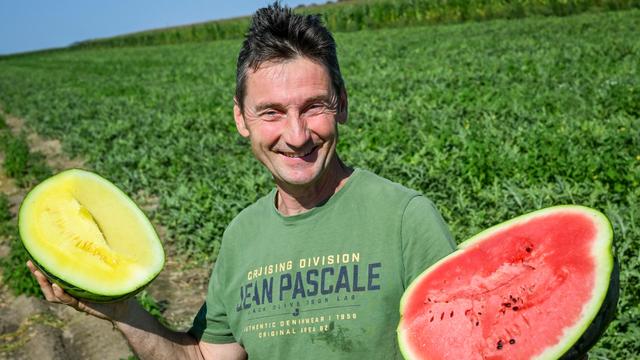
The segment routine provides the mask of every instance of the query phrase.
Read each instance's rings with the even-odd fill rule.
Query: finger
[[[61,288],[56,284],[53,284],[52,287],[53,292],[60,303],[71,306],[77,309],[78,305],[78,300],[68,294]]]
[[[44,295],[46,300],[52,302],[56,302],[57,300],[53,291],[51,284],[45,276],[28,260],[27,266],[32,273],[39,285]]]

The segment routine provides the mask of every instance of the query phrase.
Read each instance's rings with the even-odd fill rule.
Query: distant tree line
[[[497,19],[511,19],[532,16],[565,16],[588,11],[601,11],[640,8],[640,0],[394,0],[338,0],[337,2],[320,5],[297,7],[295,11],[303,13],[320,13],[328,27],[335,32],[343,32],[394,27],[400,27]],[[153,30],[102,39],[84,41],[71,45],[76,48],[138,46],[172,44],[191,42],[199,42],[242,38],[249,24],[250,17],[235,18],[169,28]]]

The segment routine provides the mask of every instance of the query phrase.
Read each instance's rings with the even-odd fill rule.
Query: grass
[[[0,258],[0,267],[2,271],[3,283],[16,294],[24,294],[42,297],[38,284],[31,275],[25,264],[29,258],[20,240],[18,230],[10,210],[10,202],[5,194],[0,193],[0,237],[8,243],[10,250],[7,257]],[[0,151],[4,156],[3,168],[6,175],[15,179],[17,185],[23,188],[29,188],[52,174],[46,163],[42,154],[30,152],[26,139],[24,135],[18,136],[13,135],[6,123],[4,116],[0,113]]]
[[[14,233],[14,227],[11,222],[12,218],[11,214],[9,210],[10,206],[9,200],[5,194],[0,194],[0,238],[4,238],[8,237]]]
[[[45,161],[44,155],[38,152],[31,152],[24,133],[17,136],[13,135],[9,129],[4,118],[0,118],[0,150],[4,155],[3,167],[6,175],[14,179],[19,187],[24,188],[28,188],[45,179],[52,174]]]
[[[616,253],[621,265],[621,295],[617,317],[589,358],[599,359],[635,358],[640,352],[640,308],[640,227],[640,65],[639,10],[557,17],[533,18],[337,34],[341,63],[350,96],[350,121],[341,128],[339,150],[346,163],[362,167],[425,193],[436,203],[459,242],[487,227],[538,208],[565,203],[586,205],[603,211],[612,220]],[[173,248],[197,261],[214,261],[224,228],[240,210],[271,189],[269,174],[253,159],[247,143],[236,134],[231,111],[236,55],[241,43],[235,40],[172,46],[74,51],[0,60],[0,102],[7,111],[25,118],[28,125],[43,135],[61,139],[68,154],[82,156],[93,169],[115,182],[129,194],[147,192],[160,198],[159,208],[150,215],[168,229]]]
[[[2,271],[2,282],[15,294],[25,294],[33,296],[42,297],[39,286],[25,265],[28,259],[28,256],[21,243],[16,225],[12,216],[9,210],[9,200],[5,194],[0,193],[0,239],[9,244],[10,251],[8,256],[4,257],[0,257],[0,267]]]
[[[8,197],[0,192],[0,239],[9,244],[10,251],[7,257],[0,258],[0,267],[2,271],[3,283],[16,294],[27,294],[41,297],[39,287],[25,266],[28,256],[21,244],[17,228],[13,217],[10,211],[10,203]],[[31,185],[46,178],[50,173],[41,155],[32,154],[29,149],[24,136],[17,137],[12,134],[3,115],[0,113],[0,153],[4,154],[4,160],[3,165],[5,174],[15,178],[18,185],[23,187]]]

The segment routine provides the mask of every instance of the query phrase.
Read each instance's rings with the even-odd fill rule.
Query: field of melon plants
[[[616,319],[589,359],[632,359],[640,355],[640,61],[639,10],[560,17],[538,18],[345,33],[336,35],[342,67],[350,97],[350,120],[341,130],[340,154],[347,163],[367,169],[428,194],[438,206],[458,241],[519,214],[550,205],[573,203],[594,207],[606,213],[614,226],[616,251],[621,267],[621,296]],[[267,172],[253,159],[246,142],[236,134],[232,114],[235,63],[240,40],[134,48],[73,50],[0,59],[0,104],[5,112],[24,118],[30,128],[45,136],[60,139],[69,155],[83,157],[91,168],[116,183],[139,200],[158,201],[152,220],[166,227],[171,248],[195,262],[215,260],[222,232],[231,219],[244,207],[268,191],[272,185]]]

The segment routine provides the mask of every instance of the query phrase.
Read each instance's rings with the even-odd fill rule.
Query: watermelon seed
[[[502,349],[503,345],[502,341],[500,339],[497,344],[497,349],[500,350]]]
[[[479,322],[477,321],[476,320],[475,326],[479,326]]]
[[[518,306],[514,306],[512,309],[514,310],[512,311],[518,311],[519,309],[519,307]]]
[[[531,247],[526,247],[525,251],[526,250],[529,254],[532,250]]]
[[[450,316],[451,317],[453,317],[454,313],[454,311],[451,311]]]
[[[444,312],[442,312],[441,315],[440,319],[443,320],[444,316]]]
[[[515,340],[515,339],[510,339],[509,342],[509,344],[513,345],[513,343],[514,345],[516,341]]]
[[[481,315],[482,315],[482,312],[479,312],[476,314]]]
[[[434,318],[434,316],[432,316],[430,320],[430,322],[433,322]]]
[[[511,303],[507,302],[502,304],[504,305],[502,306],[511,307]]]

